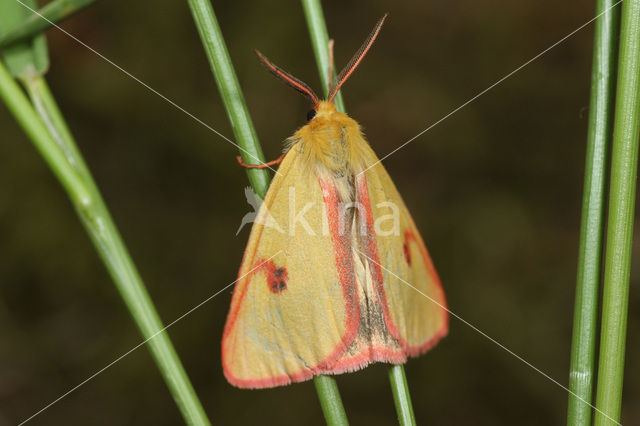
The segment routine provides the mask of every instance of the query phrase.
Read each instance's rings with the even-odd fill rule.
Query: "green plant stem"
[[[302,4],[306,19],[312,45],[318,67],[320,77],[325,96],[328,96],[329,84],[329,38],[320,2],[315,0],[302,0]],[[319,376],[314,379],[317,390],[324,389],[324,392],[318,391],[323,411],[327,424],[347,424],[347,419],[336,382],[334,378],[326,376]],[[334,99],[334,103],[339,111],[346,112],[341,92],[339,92]],[[335,403],[329,403],[324,399],[327,398]],[[333,423],[338,420],[345,422],[343,423]]]
[[[389,377],[391,384],[393,396],[397,412],[399,423],[402,426],[415,426],[416,424],[410,395],[404,369],[402,365],[396,365],[389,368]]]
[[[327,424],[333,426],[344,426],[348,425],[348,421],[346,415],[335,378],[328,376],[316,376],[314,379],[314,383],[321,405],[322,410]]]
[[[152,354],[173,396],[187,423],[195,425],[209,425],[208,420],[166,332],[162,331],[163,327],[158,315],[96,187],[78,151],[59,110],[42,77],[25,80],[25,85],[37,109],[37,113],[24,94],[2,64],[0,64],[0,95],[8,107],[66,190],[97,250],[104,262],[135,321],[148,343]]]
[[[599,288],[602,258],[602,241],[604,221],[608,153],[613,113],[613,97],[615,81],[615,66],[617,38],[619,27],[619,6],[613,7],[615,0],[596,0],[596,15],[608,11],[595,21],[595,28],[591,82],[591,93],[587,142],[579,252],[576,287],[569,387],[571,391],[569,395],[567,421],[568,426],[586,426],[591,424],[591,411],[592,395],[595,372],[595,350],[596,346]]]
[[[41,75],[33,78],[22,79],[24,85],[30,97],[32,104],[44,125],[60,150],[63,154],[68,164],[79,174],[86,185],[91,185],[93,182],[89,171],[76,145],[72,135],[50,91],[45,79]]]
[[[616,98],[613,138],[611,176],[609,203],[609,213],[603,293],[602,323],[596,401],[595,426],[618,424],[620,417],[622,393],[631,255],[640,122],[640,0],[625,0],[622,5],[622,10]]]
[[[62,151],[58,148],[29,102],[4,65],[0,62],[0,95],[7,107],[27,134],[68,193],[75,205],[80,205],[90,198],[90,192],[84,183],[79,179],[75,170],[67,166],[67,161]]]
[[[264,163],[264,156],[232,64],[220,29],[211,4],[208,0],[189,0],[189,5],[206,54],[233,129],[243,160],[250,164]],[[329,425],[338,425],[347,424],[345,414],[335,380],[328,377],[316,377],[314,380],[322,408],[333,411],[325,412],[325,417]],[[265,169],[247,169],[249,180],[254,191],[261,197],[265,196],[269,183],[269,176]]]
[[[313,49],[317,64],[321,81],[325,96],[328,97],[329,83],[329,51],[328,46],[329,38],[320,0],[302,0],[302,4],[305,15]],[[334,100],[337,109],[342,112],[346,111],[341,91],[339,91]]]
[[[319,0],[302,0],[302,3],[319,72],[325,95],[328,93],[329,78],[328,71],[330,67],[328,49],[328,33],[323,14],[321,5]],[[394,365],[389,368],[389,377],[395,404],[399,421],[403,425],[415,425],[415,420],[408,384],[406,380],[406,376],[402,365]],[[346,112],[343,100],[342,94],[338,93],[334,100],[337,109],[342,112]]]
[[[37,14],[29,11],[30,16],[17,27],[7,33],[0,36],[0,47],[7,46],[17,41],[28,38],[50,27],[53,23],[57,23],[71,16],[97,0],[54,0],[37,11]],[[15,2],[17,0],[10,0]]]
[[[189,5],[207,57],[234,133],[243,160],[249,164],[257,164],[264,163],[264,156],[237,78],[221,31],[209,0],[189,0]],[[269,184],[269,175],[265,169],[247,168],[248,177],[254,192],[263,199],[265,195]]]

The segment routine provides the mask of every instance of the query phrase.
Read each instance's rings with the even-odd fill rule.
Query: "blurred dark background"
[[[441,276],[451,310],[563,384],[567,384],[587,119],[593,26],[589,26],[384,161],[419,225]],[[244,214],[252,209],[245,202],[246,172],[235,163],[237,149],[54,28],[47,32],[52,66],[47,78],[165,323],[171,321],[234,280],[250,228],[234,235]],[[140,342],[140,336],[61,187],[6,109],[0,106],[0,426],[20,422]],[[377,43],[343,91],[349,114],[360,122],[378,156],[383,156],[594,16],[593,1],[564,3],[549,0],[518,2],[457,0],[450,2],[360,2],[325,1],[324,9],[331,37],[335,38],[337,68],[347,62],[381,14],[391,13]],[[565,423],[567,392],[453,317],[449,336],[430,353],[405,365],[418,423],[434,425],[544,425]],[[111,1],[101,1],[63,24],[64,28],[228,137],[233,135],[185,2]],[[255,47],[320,92],[318,76],[300,3],[252,1],[218,1],[214,6],[267,159],[277,158],[284,139],[305,121],[308,103],[261,68],[252,51]],[[242,391],[227,385],[220,367],[220,340],[232,290],[218,296],[169,329],[170,334],[208,414],[215,424],[324,424],[312,382],[272,390]],[[140,348],[34,419],[33,425],[181,424],[182,420],[146,348]],[[350,421],[356,425],[395,424],[395,411],[384,365],[337,377]],[[640,423],[640,346],[637,339],[640,325],[636,246],[633,261],[623,415],[624,424]]]

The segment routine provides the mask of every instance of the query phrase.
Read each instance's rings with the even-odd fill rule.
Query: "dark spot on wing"
[[[408,265],[411,266],[412,262],[411,254],[409,245],[412,241],[416,241],[416,237],[410,229],[405,231],[404,236],[404,242],[402,247],[403,251],[404,257]]]
[[[275,293],[280,293],[286,289],[286,282],[284,281],[276,281],[270,284],[271,291]]]
[[[289,279],[287,269],[284,267],[279,267],[271,260],[263,263],[261,267],[257,271],[263,270],[266,275],[267,284],[271,292],[277,294],[281,293],[287,289],[287,283]]]
[[[409,249],[408,242],[405,241],[402,248],[403,248],[403,251],[404,257],[408,265],[411,266],[411,254]]]

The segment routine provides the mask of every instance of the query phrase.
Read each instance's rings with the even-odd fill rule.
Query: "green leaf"
[[[7,46],[2,49],[3,58],[10,73],[15,77],[22,79],[28,79],[45,74],[49,65],[48,54],[45,36],[41,34],[33,38],[29,39]],[[0,34],[6,34],[23,23],[27,18],[33,14],[29,9],[18,2],[14,0],[5,0],[0,2]],[[37,9],[37,4],[35,0],[21,0],[27,6],[33,9]]]
[[[0,46],[7,46],[15,42],[32,36],[67,18],[95,2],[97,0],[55,0],[50,2],[40,9],[35,13],[20,5],[16,0],[11,0],[29,12],[29,16],[12,29],[7,32],[0,31]],[[35,10],[36,6],[31,6],[31,2],[20,0]],[[2,0],[7,4],[10,0]]]

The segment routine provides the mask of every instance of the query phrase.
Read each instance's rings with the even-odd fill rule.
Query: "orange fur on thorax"
[[[314,170],[318,176],[331,181],[336,185],[343,201],[352,201],[353,189],[353,176],[363,170],[366,166],[361,162],[367,156],[363,155],[369,146],[362,134],[359,124],[345,113],[337,111],[333,103],[326,101],[320,101],[315,117],[297,131],[288,141],[291,149],[298,149],[309,170]]]

